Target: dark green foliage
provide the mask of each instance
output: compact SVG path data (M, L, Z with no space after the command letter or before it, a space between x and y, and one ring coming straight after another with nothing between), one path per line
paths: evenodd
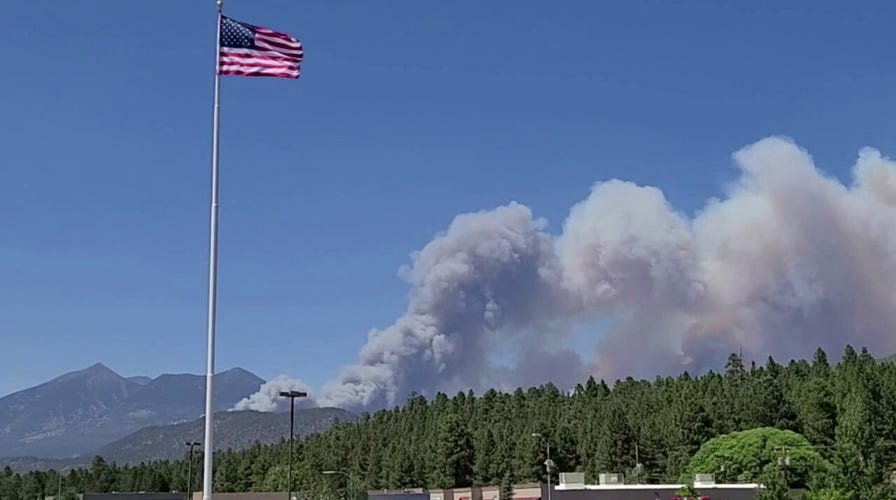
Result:
M505 393L489 391L478 397L471 393L439 394L429 400L413 394L403 406L360 417L356 422L339 422L327 431L302 438L295 443L294 489L315 492L322 497L343 498L371 489L499 484L506 499L513 483L544 481L545 440L551 444L551 456L559 471L583 471L592 482L600 472L623 472L630 481L638 461L644 467L637 480L644 483L674 482L695 472L714 473L721 479L765 481L765 494L777 499L788 486L806 486L810 499L893 499L894 489L887 483L896 463L896 363L875 361L867 352L847 348L842 362L832 366L822 350L809 362L796 360L783 365L770 358L759 367L732 354L723 372L658 378L653 381L622 380L611 385L589 378L568 395L551 385ZM122 466L107 458L94 460L89 467L67 471L62 486L63 494L86 491L182 491L186 486L186 460L161 460ZM215 491L269 491L286 489L287 446L284 442L215 453ZM59 485L57 472L33 472L22 475L8 469L0 472L0 499L29 500L55 494ZM202 456L194 456L193 486L201 490ZM790 467L779 466L776 454L778 446L788 447ZM712 441L721 435L749 431ZM322 471L340 471L325 477Z
M512 500L515 494L513 484L514 486L514 479L511 472L507 471L504 475L500 484L500 489L499 496L500 500Z
M759 500L789 500L789 491L787 474L785 468L772 464L765 466L761 478L761 483L765 486L759 495Z

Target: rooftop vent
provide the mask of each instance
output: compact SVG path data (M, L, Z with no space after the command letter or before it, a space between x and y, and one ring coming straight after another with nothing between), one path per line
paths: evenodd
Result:
M599 476L599 484L604 485L618 485L624 484L624 478L623 474L615 473L600 473Z
M584 487L585 483L585 477L584 473L580 472L565 472L560 474L560 478L559 480L561 485L570 486L579 486Z
M694 480L695 485L710 485L715 483L713 474L696 474Z

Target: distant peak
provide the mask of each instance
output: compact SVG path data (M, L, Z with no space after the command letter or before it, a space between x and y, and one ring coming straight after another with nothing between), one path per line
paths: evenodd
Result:
M234 374L246 374L255 375L253 374L247 370L240 367L234 367L219 373L223 374L227 373Z
M121 379L122 377L117 373L101 363L95 363L83 369L66 373L52 380L55 381L63 381L81 379L97 379L97 378L110 380L113 379Z
M103 364L98 362L81 371L84 373L95 374L113 374L118 375L118 374Z
M234 380L242 380L246 381L250 380L253 382L262 383L265 381L255 374L245 369L238 367L234 367L216 374L216 377L219 378L233 381Z

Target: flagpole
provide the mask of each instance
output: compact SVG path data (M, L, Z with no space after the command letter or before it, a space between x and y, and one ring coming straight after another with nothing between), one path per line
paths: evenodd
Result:
M211 209L209 252L207 342L206 404L205 412L204 459L203 492L203 500L212 500L213 463L213 417L214 413L213 382L215 367L216 288L217 276L218 233L219 135L220 103L220 48L221 38L222 0L216 0L217 18L215 60L213 131Z

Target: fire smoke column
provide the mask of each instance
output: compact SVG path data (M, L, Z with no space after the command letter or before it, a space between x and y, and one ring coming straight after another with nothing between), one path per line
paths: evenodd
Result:
M323 404L354 408L380 407L398 402L412 391L422 392L479 386L492 371L485 340L490 336L505 336L508 340L529 331L532 323L556 314L563 301L558 294L562 273L557 262L551 237L543 231L546 222L534 219L528 208L515 202L493 210L461 215L455 218L449 228L413 256L413 264L401 274L412 286L407 312L386 329L372 332L361 351L359 364L345 368L337 380L323 388Z
M413 390L430 396L434 391L571 381L585 374L579 355L564 344L556 325L587 327L597 321L609 321L609 331L594 331L594 356L586 370L609 381L626 376L645 377L722 367L728 354L740 350L760 363L769 355L784 359L810 355L817 346L836 353L846 342L869 347L876 355L896 352L896 196L896 163L872 149L861 150L849 185L820 172L807 152L788 139L771 136L735 152L733 160L739 175L720 198L709 199L692 217L674 208L659 189L614 179L596 184L586 199L572 208L559 236L551 236L525 206L515 203L492 210L458 216L446 230L417 253L402 276L412 285L407 312L386 329L371 332L357 364L345 368L337 379L323 388L322 404L367 410L397 403ZM511 366L498 367L488 353L494 346L515 351Z
M688 219L684 215L674 211L660 190L616 180L596 184L587 199L573 207L557 242L557 248L565 273L564 285L575 295L581 298L584 315L594 317L613 317L615 321L609 335L600 340L592 368L593 373L608 378L660 369L680 362L679 337L676 333L676 324L682 322L682 313L690 310L701 301L705 291L701 276L697 246Z
M284 412L290 409L290 401L279 396L281 392L300 391L309 395L296 401L297 408L306 408L316 406L316 402L308 386L299 380L293 379L285 375L281 375L261 385L259 391L241 400L235 404L232 410L251 410L263 412Z

